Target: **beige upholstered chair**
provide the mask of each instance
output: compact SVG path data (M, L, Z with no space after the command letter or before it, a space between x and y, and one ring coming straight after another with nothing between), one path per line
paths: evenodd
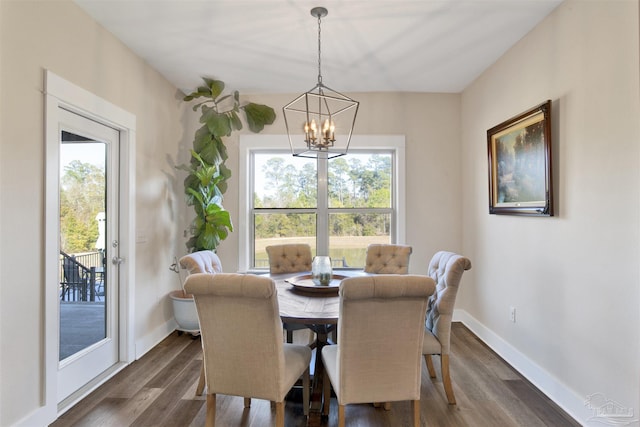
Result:
M187 270L189 274L200 273L208 273L213 274L218 273L222 273L222 267L220 259L213 251L208 250L204 250L191 253L180 258L179 263L181 268Z
M179 261L180 268L187 271L188 275L199 273L218 274L223 272L221 262L218 256L212 250L202 250L183 256ZM203 392L205 384L204 365L203 365L198 385L196 391L196 395L200 396Z
M435 254L431 260L428 269L428 274L436 283L435 293L430 297L427 310L423 347L423 352L427 367L431 378L436 378L436 374L432 360L431 355L440 355L442 379L449 404L456 404L450 376L449 367L451 324L456 296L461 278L465 270L469 270L471 266L470 260L460 255L451 252L441 251Z
M207 389L206 427L215 426L216 393L245 397L245 407L249 407L251 397L276 402L276 426L284 427L284 397L299 378L303 375L303 401L304 413L308 416L309 398L309 366L312 352L308 346L282 343L282 324L280 319L276 287L273 279L252 275L219 273L221 274L195 274L188 276L184 288L194 296L200 322Z
M309 245L305 244L283 244L268 246L265 248L269 259L270 271L271 274L276 274L311 271L312 259L311 249Z
M374 275L344 279L340 286L340 312L338 326L339 344L322 347L321 353L325 368L324 399L323 414L328 415L331 383L338 400L338 426L344 426L345 405L358 403L412 400L413 404L414 426L420 426L420 400L422 353L422 342L424 334L424 323L428 297L433 294L435 286L433 279L427 276L409 275Z
M370 244L367 249L364 271L368 273L379 274L408 274L409 262L413 247L405 245L379 244Z
M311 272L312 256L309 244L283 244L281 245L273 245L265 247L269 260L270 270L270 274L280 274L300 272ZM286 332L286 340L289 344L293 342L293 331L296 330L306 329L305 325L289 323L284 323L283 327Z

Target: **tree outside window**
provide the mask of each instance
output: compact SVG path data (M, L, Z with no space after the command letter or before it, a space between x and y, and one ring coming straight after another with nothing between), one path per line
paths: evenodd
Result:
M294 157L281 152L253 152L253 194L251 212L254 249L253 268L268 268L265 247L272 244L293 243L306 243L310 245L313 253L327 253L332 257L335 267L363 268L367 245L374 243L392 243L392 228L395 212L393 208L393 152L389 150L370 150L353 152L328 161ZM323 234L328 237L328 248L317 247L318 242L323 241L315 236ZM326 224L326 229L319 229L319 224ZM326 182L318 177L327 176ZM325 198L327 203L318 203Z

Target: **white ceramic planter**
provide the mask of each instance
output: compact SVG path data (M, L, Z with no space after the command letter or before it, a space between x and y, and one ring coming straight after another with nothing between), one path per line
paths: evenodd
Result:
M198 318L194 300L192 296L188 295L186 297L182 290L177 290L170 293L170 297L172 302L174 317L178 325L177 330L197 335L200 333L200 330Z

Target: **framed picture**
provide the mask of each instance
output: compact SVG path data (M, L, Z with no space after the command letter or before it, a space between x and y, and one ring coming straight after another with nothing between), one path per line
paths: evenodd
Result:
M553 216L551 140L551 101L549 100L492 128L487 131L489 177L489 214L495 214L542 216Z

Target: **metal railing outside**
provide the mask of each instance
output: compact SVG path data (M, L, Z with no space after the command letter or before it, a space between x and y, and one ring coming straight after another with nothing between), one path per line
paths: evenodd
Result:
M60 297L62 301L94 301L104 296L104 254L100 251L75 255L60 251Z

